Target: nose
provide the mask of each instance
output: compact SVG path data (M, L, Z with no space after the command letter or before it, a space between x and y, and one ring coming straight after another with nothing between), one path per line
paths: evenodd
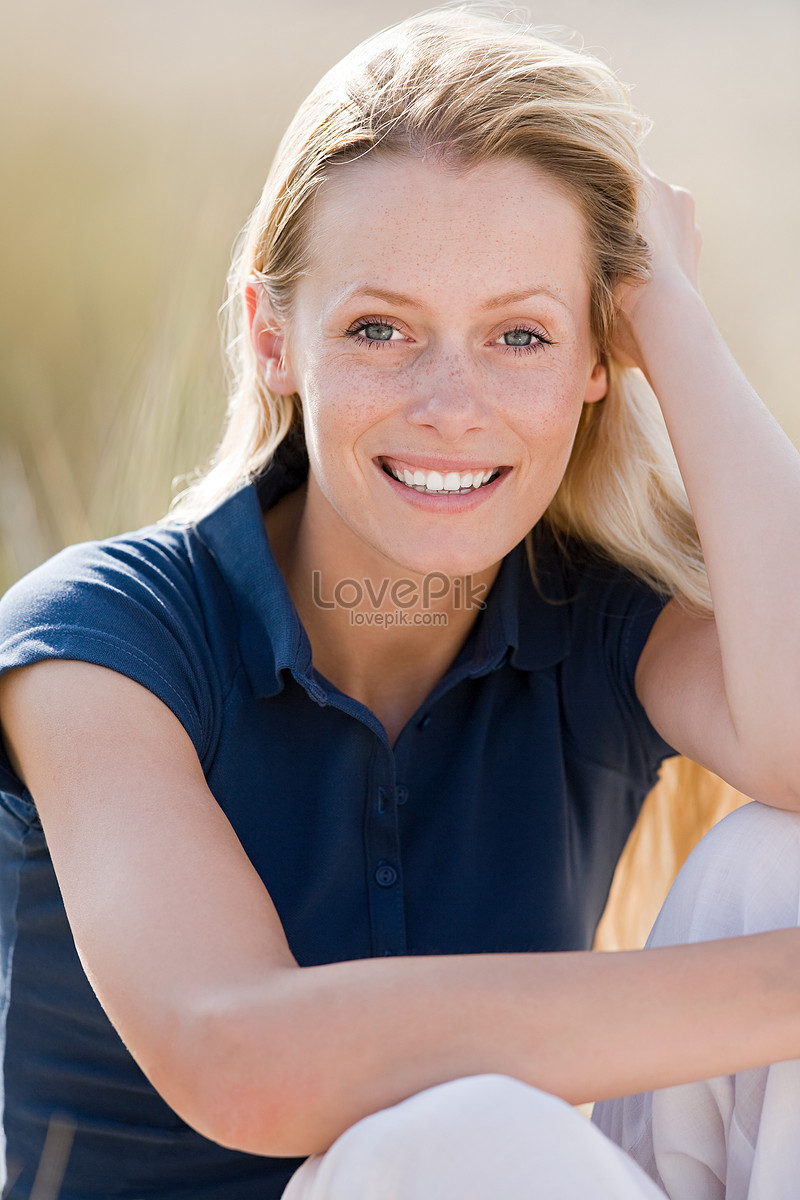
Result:
M433 428L443 442L456 443L467 433L486 428L490 415L479 380L466 355L452 349L433 355L426 363L417 363L418 373L406 412L407 418L413 426Z

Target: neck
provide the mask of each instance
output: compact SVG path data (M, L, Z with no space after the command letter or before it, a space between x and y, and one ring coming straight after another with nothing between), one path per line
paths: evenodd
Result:
M380 558L353 536L349 543L316 534L306 518L306 487L290 494L265 514L265 525L274 553L311 644L313 663L317 671L344 693L364 704L382 721L392 742L446 671L465 642L481 610L478 601L486 596L499 570L499 563L473 577L450 579L442 575L422 576Z

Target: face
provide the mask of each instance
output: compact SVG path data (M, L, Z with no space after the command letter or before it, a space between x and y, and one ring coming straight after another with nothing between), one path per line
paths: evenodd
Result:
M564 475L582 406L605 395L606 378L592 345L584 228L578 208L547 175L517 160L500 160L459 171L418 159L369 158L337 168L319 192L314 216L311 271L298 282L289 326L274 335L262 311L255 314L254 337L271 390L301 395L310 463L309 486L302 520L311 541L337 551L340 563L365 565L375 570L466 575L488 570L516 545L544 512Z

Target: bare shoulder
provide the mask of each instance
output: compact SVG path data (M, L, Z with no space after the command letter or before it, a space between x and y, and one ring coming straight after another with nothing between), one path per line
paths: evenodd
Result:
M744 794L776 804L764 762L755 761L744 751L733 722L726 692L718 632L715 617L693 614L674 597L665 606L655 621L640 655L635 676L636 693L654 727L676 750L716 773Z

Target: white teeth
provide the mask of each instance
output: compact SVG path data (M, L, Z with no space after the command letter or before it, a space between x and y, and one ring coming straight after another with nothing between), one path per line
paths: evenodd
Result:
M446 491L451 493L464 494L474 490L495 478L499 472L499 468L463 472L451 471L443 473L434 470L426 472L420 469L395 468L386 464L388 471L400 482L419 491L433 493Z

